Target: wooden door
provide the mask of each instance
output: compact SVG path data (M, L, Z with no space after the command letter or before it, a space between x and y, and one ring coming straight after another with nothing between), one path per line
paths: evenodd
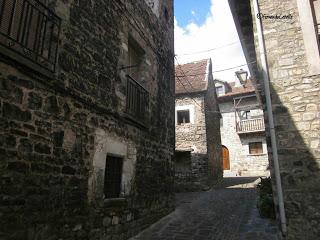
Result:
M222 152L223 166L223 170L230 170L230 163L229 154L229 150L224 146L222 146Z

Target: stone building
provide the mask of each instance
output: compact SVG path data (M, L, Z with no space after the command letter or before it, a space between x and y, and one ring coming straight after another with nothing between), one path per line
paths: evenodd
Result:
M175 91L176 95L175 105L176 137L175 162L175 183L177 191L206 189L212 182L222 178L221 143L219 125L221 115L219 111L212 74L211 59L206 59L199 61L176 66L176 87Z
M0 1L0 193L0 239L39 239L127 239L172 210L174 206L173 185L173 165L171 161L174 153L174 91L173 0L141 0L130 1L118 0L73 1L59 0L39 1L35 0Z
M247 80L241 83L239 79L234 82L226 82L218 80L215 80L215 85L218 97L220 111L222 116L220 124L222 150L222 154L224 173L225 176L264 176L268 175L268 162L267 149L263 111L256 95L255 90L250 79Z
M229 0L230 6L242 44L251 74L254 78L261 92L266 116L267 141L274 185L274 195L276 196L277 210L282 228L282 233L286 235L286 239L320 239L320 193L320 87L320 73L319 34L318 30L320 15L320 0L311 1L301 0L277 0L273 1L263 0L253 0L241 1Z

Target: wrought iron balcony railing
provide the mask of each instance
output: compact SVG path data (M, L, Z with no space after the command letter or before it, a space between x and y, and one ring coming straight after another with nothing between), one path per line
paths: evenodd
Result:
M136 120L141 123L146 124L148 111L149 107L149 94L147 90L136 81L132 78L129 76L127 76L127 87L126 108L126 112L135 120Z
M61 21L54 13L38 0L0 0L0 41L1 53L7 55L17 61L22 57L23 59L36 64L52 72L56 71L55 70Z
M263 118L256 118L254 119L242 120L238 122L237 123L236 129L238 134L245 133L256 132L260 132L265 131L265 127L264 120Z

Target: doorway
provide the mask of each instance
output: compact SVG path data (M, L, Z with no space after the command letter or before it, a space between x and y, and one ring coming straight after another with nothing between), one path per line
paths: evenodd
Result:
M223 170L230 170L230 165L229 152L228 148L224 146L222 146L222 152L223 166Z

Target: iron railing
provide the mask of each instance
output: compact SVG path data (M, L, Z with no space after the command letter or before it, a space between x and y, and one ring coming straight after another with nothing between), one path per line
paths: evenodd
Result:
M53 72L55 71L61 21L54 13L38 0L0 0L0 44L6 49L10 49L9 53L13 51L24 58ZM14 54L9 54L10 58Z
M253 119L244 120L237 122L237 132L239 133L243 133L256 132L265 131L265 127L264 120L263 118L257 118Z
M126 112L133 118L141 123L146 124L148 111L149 107L149 94L147 90L136 81L132 78L129 76L127 76L127 86L126 107Z

